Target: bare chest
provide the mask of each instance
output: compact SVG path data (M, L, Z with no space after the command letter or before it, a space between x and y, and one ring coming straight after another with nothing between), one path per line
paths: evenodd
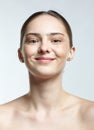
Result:
M58 118L53 120L41 121L36 121L29 119L22 118L20 119L11 121L8 125L6 121L2 128L0 128L0 130L89 130L87 129L80 123L79 122L77 119L71 118L70 119L68 118L62 119Z

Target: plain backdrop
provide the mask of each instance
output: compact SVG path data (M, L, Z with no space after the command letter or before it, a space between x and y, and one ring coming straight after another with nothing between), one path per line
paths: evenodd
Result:
M37 11L44 10L48 10L50 9L55 10L62 14L67 20L70 24L72 29L74 46L76 47L76 51L75 56L72 62L68 62L65 68L63 78L62 80L63 82L64 89L68 92L80 97L90 100L94 101L94 0L0 0L0 104L2 104L8 102L17 98L27 93L29 90L28 73L26 68L25 65L19 62L17 54L17 51L19 47L20 39L20 30L22 25L27 18L33 13Z

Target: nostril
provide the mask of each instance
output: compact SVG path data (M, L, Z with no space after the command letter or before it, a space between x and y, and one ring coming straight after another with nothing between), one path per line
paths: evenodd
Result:
M42 45L38 48L38 53L44 53L42 54L46 53L49 53L50 52L50 48L48 46Z
M40 48L38 49L38 53L45 54L45 53L49 53L50 51L48 49L44 49Z

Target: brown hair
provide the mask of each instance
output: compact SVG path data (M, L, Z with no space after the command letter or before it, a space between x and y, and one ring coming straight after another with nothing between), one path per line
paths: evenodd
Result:
M74 46L73 45L72 40L72 33L71 28L69 24L65 18L57 12L52 10L48 10L50 11L42 11L36 12L29 17L25 22L22 27L21 32L20 45L20 50L22 47L22 42L26 29L27 25L35 18L41 15L47 15L47 14L52 16L60 20L64 25L66 29L70 42L70 47Z

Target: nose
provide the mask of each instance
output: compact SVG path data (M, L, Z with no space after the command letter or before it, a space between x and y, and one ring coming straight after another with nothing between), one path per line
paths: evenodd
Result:
M51 49L50 46L51 48L49 41L45 40L42 40L42 41L38 49L38 53L44 53L42 54L49 53Z

